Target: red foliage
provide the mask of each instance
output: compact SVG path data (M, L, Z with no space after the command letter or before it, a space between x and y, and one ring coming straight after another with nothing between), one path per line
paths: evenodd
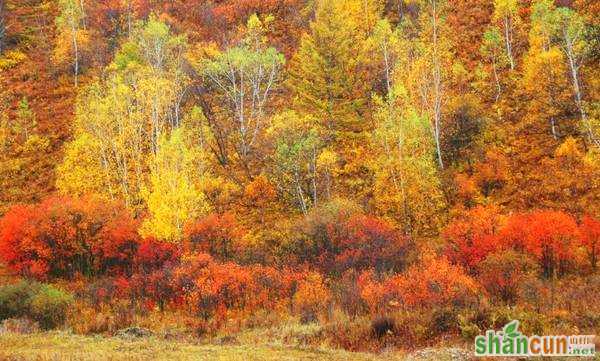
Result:
M134 267L137 272L147 273L161 269L166 264L173 264L179 261L180 255L180 251L176 244L157 240L152 238L142 240L139 246L134 259Z
M291 245L293 249L289 251L297 257L295 261L301 264L307 264L326 273L339 275L349 269L364 270L373 267L379 272L398 271L403 268L412 245L409 239L396 230L389 222L375 217L358 214L352 214L343 209L332 213L313 213L305 225L304 235Z
M580 241L588 256L592 269L596 271L598 258L600 258L600 221L596 219L589 216L585 216L582 221L580 227L580 231L581 237Z
M13 206L0 221L0 258L10 268L17 273L42 279L49 276L62 277L72 277L77 274L96 275L108 272L125 273L130 272L131 262L136 251L138 242L137 223L123 206L93 198L77 199L66 198L50 198L34 206Z
M361 295L373 313L377 313L389 309L402 307L406 309L452 307L465 307L476 303L479 299L480 290L478 284L459 267L452 264L444 258L425 257L427 258L409 268L405 273L395 275L378 282L372 272L363 273L358 279Z
M334 244L335 254L333 255L334 269L341 274L346 270L350 269L363 270L374 266L379 273L394 270L398 271L403 267L409 248L409 241L386 221L370 216L361 216L351 217L348 222L341 227L329 225L328 232Z
M473 273L478 264L490 253L494 251L498 248L497 233L501 224L502 218L495 207L483 207L479 206L466 212L466 214L453 220L446 228L443 233L443 236L448 243L446 250L446 254L453 263L459 264L466 268L469 272Z
M19 205L11 207L0 221L0 258L9 267L17 273L28 276L43 278L49 270L49 265L47 261L52 256L52 251L46 244L35 241L37 234L35 221L36 217L36 209L32 206L26 206Z
M299 283L305 278L305 274L285 270L281 271L273 268L258 265L252 266L242 266L231 262L221 263L214 261L212 257L206 254L192 254L184 257L180 266L174 270L171 284L173 288L173 293L180 296L190 310L207 319L213 316L222 317L227 310L235 310L249 312L259 309L272 309L281 301L290 303Z
M573 260L575 243L579 236L579 231L575 219L568 214L558 211L535 211L527 214L518 214L510 217L500 235L500 239L503 244L531 255L540 263L546 277L550 277L556 272L563 274L566 270L569 262Z
M244 232L237 223L233 215L226 213L222 215L216 214L212 214L186 227L185 234L186 250L189 252L196 252L207 253L220 260L229 260L233 256L234 252L240 245L240 239L244 236Z

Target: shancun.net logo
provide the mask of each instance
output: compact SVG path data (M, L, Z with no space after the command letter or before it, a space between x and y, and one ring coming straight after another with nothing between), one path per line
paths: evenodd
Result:
M544 356L591 356L595 355L595 335L562 335L526 336L520 333L518 329L520 321L514 320L504 326L502 331L487 330L485 335L480 335L475 338L475 356L517 356L521 357Z

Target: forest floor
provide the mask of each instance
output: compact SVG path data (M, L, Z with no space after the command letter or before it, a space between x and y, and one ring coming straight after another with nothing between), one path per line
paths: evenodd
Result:
M153 337L137 338L132 339L117 337L89 336L80 336L64 332L50 332L25 335L10 333L0 334L0 360L33 360L38 361L75 360L79 361L94 360L125 360L129 361L148 360L208 360L231 361L235 360L254 361L318 360L329 361L369 361L373 360L388 361L451 361L474 360L468 349L446 347L422 349L411 353L391 352L377 354L349 352L324 348L306 348L270 345L248 344L240 344L222 345L185 342ZM593 360L600 360L599 354Z
M329 361L346 360L366 361L375 360L415 360L424 361L465 360L465 351L457 349L443 349L425 352L421 351L410 354L395 352L378 354L358 353L320 348L304 348L268 345L235 344L231 345L197 344L162 339L153 337L128 339L118 337L80 336L62 332L50 332L25 335L9 333L0 334L0 360L103 360L125 360L129 361L146 360L248 360L325 360Z

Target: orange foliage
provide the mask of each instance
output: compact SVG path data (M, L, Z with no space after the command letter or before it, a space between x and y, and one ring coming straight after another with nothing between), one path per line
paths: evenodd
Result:
M189 309L195 313L207 319L213 316L218 318L223 317L228 310L241 310L248 312L259 309L272 309L280 301L289 302L302 279L306 279L302 274L287 270L279 271L273 268L258 265L252 266L243 266L233 263L218 263L209 255L200 253L186 256L182 259L182 264L173 271L172 286L175 294L180 295Z
M127 210L120 205L93 198L77 200L69 198L50 198L35 206L13 206L0 221L0 259L14 271L20 274L39 278L54 277L72 277L77 274L92 275L102 274L110 271L119 273L130 272L131 261L136 252L138 239L137 224Z
M580 238L581 244L585 250L588 256L592 269L596 270L598 258L600 258L600 221L596 219L589 216L585 216L582 221L580 228L581 240Z
M527 214L518 214L510 217L500 235L500 239L502 243L515 249L532 255L540 264L546 277L553 276L557 272L562 275L566 270L569 262L573 260L576 242L579 237L579 230L573 217L560 211L535 211Z
M373 313L382 311L387 309L401 307L408 309L450 307L462 307L474 304L478 301L480 290L475 280L467 275L460 267L453 265L444 258L435 258L427 256L418 264L413 265L405 273L392 276L379 282L375 281L372 273L364 273L359 279L359 285L361 289L361 295Z
M442 234L448 243L446 254L451 261L461 265L471 272L473 272L479 263L490 253L498 249L498 243L496 234L501 225L502 219L496 207L485 207L479 206L468 211L462 216L452 221L446 228Z

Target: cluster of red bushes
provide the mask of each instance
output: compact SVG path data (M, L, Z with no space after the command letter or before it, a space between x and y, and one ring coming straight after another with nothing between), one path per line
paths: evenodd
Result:
M91 276L109 273L130 273L140 240L137 231L138 224L124 207L114 204L108 206L106 202L91 198L78 200L69 198L50 198L36 205L20 205L12 207L0 221L0 258L11 269L22 275L42 279L49 277L72 277L77 274Z
M445 229L444 236L448 243L448 247L446 253L452 261L463 266L472 273L476 273L477 269L482 261L490 254L511 249L531 257L537 261L547 277L551 276L556 271L560 276L569 270L569 266L578 261L578 255L586 254L590 267L595 269L600 251L600 221L588 216L584 217L580 224L569 214L559 211L550 211L540 210L527 213L520 213L505 217L501 216L495 208L476 207L461 217L455 220Z
M296 303L300 309L306 308L305 301L294 302L293 295L304 287L315 288L321 285L302 286L307 283L316 283L311 272L286 269L282 270L260 265L243 266L230 261L243 234L231 215L211 215L187 227L185 240L181 245L138 236L138 222L120 205L97 198L72 199L68 198L50 198L36 205L12 207L0 221L0 260L18 275L39 279L60 278L72 279L82 276L97 279L87 287L87 294L94 304L108 303L116 299L128 299L147 308L157 306L162 309L167 306L186 307L195 314L208 318L227 310L271 309L282 302L291 307Z
M581 269L586 264L594 271L597 266L597 260L600 255L600 221L588 216L584 217L579 224L572 215L559 211L539 210L527 213L519 213L504 217L494 208L477 207L469 211L463 216L456 219L445 229L444 236L447 242L446 254L453 263L463 266L471 275L476 276L479 281L492 295L507 301L515 300L516 285L528 275L536 276L539 269L546 278L565 275L574 270Z
M358 279L358 284L361 297L367 304L372 314L379 314L398 309L410 310L421 309L434 309L448 307L461 308L476 305L479 301L480 287L475 280L465 273L461 267L451 264L446 258L437 258L431 255L425 255L422 260L409 268L406 272L388 277L379 277L372 271L363 272Z
M260 309L274 309L280 306L294 307L294 294L304 284L311 281L311 273L291 270L282 270L260 265L244 266L230 262L218 262L206 253L194 253L185 255L176 261L167 260L161 267L155 267L149 271L135 273L129 278L121 277L96 284L91 291L96 304L108 303L116 299L127 299L139 304L146 309L171 307L177 309L184 309L207 320L212 317L223 318L227 311L251 312Z
M386 221L359 213L351 214L337 211L315 215L303 226L302 237L285 250L288 269L282 269L261 265L242 265L231 261L242 251L244 233L231 215L211 215L187 226L184 241L178 244L140 237L137 231L139 223L122 205L96 198L50 198L36 205L12 207L0 221L0 260L18 275L39 279L88 277L96 280L86 285L86 294L93 304L109 303L113 300L128 300L144 308L169 307L184 309L205 319L225 314L230 311L247 312L258 309L290 308L309 318L326 309L333 296L331 291L344 294L340 303L349 312L356 313L367 308L375 315L396 310L463 308L478 304L482 288L495 299L509 303L516 302L519 283L526 279L536 279L540 272L547 277L562 276L584 261L595 269L600 250L600 221L587 216L578 224L572 216L558 211L541 211L503 216L494 208L477 207L452 221L443 233L447 247L443 258L427 253L409 267L409 254L415 246ZM339 280L332 287L323 277L323 273Z

